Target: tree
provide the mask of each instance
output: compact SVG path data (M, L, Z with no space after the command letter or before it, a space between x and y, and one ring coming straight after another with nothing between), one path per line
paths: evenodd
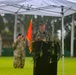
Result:
M3 18L0 14L0 32L2 35L2 30L4 29L4 25Z

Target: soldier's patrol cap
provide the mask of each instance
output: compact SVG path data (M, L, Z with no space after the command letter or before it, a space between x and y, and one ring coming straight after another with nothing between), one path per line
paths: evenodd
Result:
M40 23L40 27L41 26L47 25L44 23Z
M23 34L19 33L18 36L21 36Z

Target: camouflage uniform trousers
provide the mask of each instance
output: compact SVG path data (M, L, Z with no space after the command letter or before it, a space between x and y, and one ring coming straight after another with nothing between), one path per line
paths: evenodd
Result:
M23 68L25 63L25 51L23 50L15 50L14 53L14 60L13 64L14 68Z

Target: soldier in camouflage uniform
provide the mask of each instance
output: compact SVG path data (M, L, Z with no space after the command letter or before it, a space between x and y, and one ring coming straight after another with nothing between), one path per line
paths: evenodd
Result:
M25 53L24 49L25 45L24 40L22 38L22 34L19 34L17 40L14 42L12 48L13 46L14 54L14 60L13 64L14 68L23 68L24 66L25 57Z
M57 57L58 53L57 55L57 49L60 47L58 45L58 48L57 48L56 44L57 45L56 39L54 42L52 38L51 39L51 35L46 29L45 30L46 26L45 24L41 24L39 27L39 31L36 32L33 36L33 42L35 42L32 48L33 48L33 54L34 58L33 56L34 60L34 75L57 75ZM37 42L40 42L40 45L38 45L39 43Z

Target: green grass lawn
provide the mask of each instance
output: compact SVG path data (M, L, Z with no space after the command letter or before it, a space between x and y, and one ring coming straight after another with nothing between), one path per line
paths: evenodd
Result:
M64 75L76 75L76 58L64 58ZM58 63L58 75L62 75L62 59L60 59Z
M24 69L17 69L13 68L13 57L0 57L0 75L33 75L33 65L32 58L30 57L26 57L25 61L26 59L25 64L25 65ZM64 69L65 67L64 71L64 75L76 75L76 58L65 58L64 65ZM62 59L60 59L58 63L58 75L62 75Z

